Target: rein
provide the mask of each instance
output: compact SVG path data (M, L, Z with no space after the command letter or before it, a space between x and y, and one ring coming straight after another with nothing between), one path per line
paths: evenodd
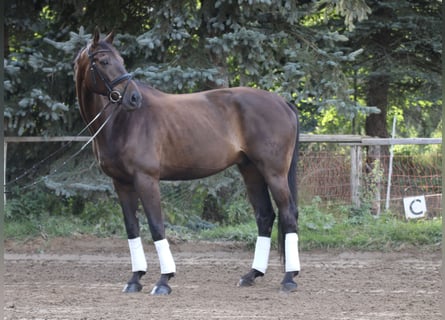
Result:
M92 124L100 117L110 104L115 104L120 105L124 96L131 79L132 79L132 74L126 72L110 82L100 70L94 60L95 55L104 52L111 52L111 50L103 49L94 52L88 51L88 57L90 61L90 70L94 85L97 85L97 77L103 82L109 94L107 94L109 101L95 117L76 135L79 136L92 126ZM113 110L104 122L88 141L76 152L65 161L50 174L28 185L22 187L20 188L25 189L35 185L54 174L84 150L95 138L102 130L111 118L114 113L115 109ZM37 171L40 167L57 154L61 152L72 144L74 141L69 141L63 145L58 149L37 163L10 182L4 184L5 187L15 184L33 172ZM113 88L125 80L127 82L122 93Z
M116 109L113 109L109 116L105 120L96 132L92 135L88 141L83 144L81 148L72 155L59 166L51 173L27 185L20 187L22 189L27 189L45 180L49 177L53 175L66 165L70 161L80 154L94 139L102 130L114 114ZM4 184L4 187L7 187L11 185L16 183L30 174L36 171L44 164L49 160L62 151L71 145L74 141L69 141L63 145L58 149L34 165L29 169L26 170L20 175L13 180ZM94 118L75 136L77 137L81 136L86 130L90 128L93 123L99 118L112 102L112 100L106 104ZM7 194L7 191L3 192Z
M107 95L103 94L103 95L108 97L109 101L95 117L87 124L85 128L80 131L77 136L79 136L92 126L91 125L102 115L102 113L106 110L110 104L115 104L120 105L130 82L133 76L129 73L124 73L110 82L100 70L94 60L95 55L104 52L112 52L108 49L102 49L94 52L88 51L88 57L90 61L90 69L92 78L94 85L97 85L97 77L103 82L108 92ZM23 190L39 183L46 179L50 176L54 174L84 150L95 138L102 130L114 114L115 110L114 108L111 113L89 140L76 152L66 160L50 174L28 185L21 187ZM5 187L12 185L37 170L45 163L63 150L71 145L74 141L69 141L45 158L41 160L30 168L26 170L20 175L10 182L4 184ZM127 82L122 93L119 91L113 88L124 81L128 81Z

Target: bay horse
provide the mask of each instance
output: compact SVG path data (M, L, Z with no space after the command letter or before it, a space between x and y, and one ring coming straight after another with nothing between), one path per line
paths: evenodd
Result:
M296 180L299 126L297 108L274 93L246 87L216 89L192 94L168 94L134 80L125 68L123 59L113 44L114 32L109 33L102 41L96 28L91 41L76 55L74 66L76 91L81 115L93 135L93 151L102 170L111 178L122 209L129 245L132 268L132 276L125 286L123 292L137 292L142 290L141 277L147 272L147 264L140 236L139 223L136 212L140 198L160 263L161 275L150 294L163 295L172 293L168 281L175 275L176 266L166 237L160 198L159 180L185 180L201 178L215 174L233 165L237 165L245 183L249 200L254 210L258 231L252 267L238 282L238 286L249 286L254 284L256 278L265 274L268 265L271 243L271 233L276 215L269 194L269 190L278 208L279 241L284 259L284 277L279 288L288 292L296 290L297 285L293 278L300 272L297 225L298 218Z

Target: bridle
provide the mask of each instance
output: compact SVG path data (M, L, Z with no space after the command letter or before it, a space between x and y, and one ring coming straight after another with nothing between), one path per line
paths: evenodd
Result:
M96 63L94 60L94 56L99 53L106 52L112 52L108 49L102 49L94 52L88 51L88 56L90 60L90 69L92 72L92 77L94 85L98 85L97 84L96 74L104 84L108 91L107 97L111 103L121 103L126 91L130 81L132 78L132 74L126 73L122 75L111 81L108 80L104 75L97 67ZM119 92L120 91L114 89L114 87L123 81L127 81L123 93Z

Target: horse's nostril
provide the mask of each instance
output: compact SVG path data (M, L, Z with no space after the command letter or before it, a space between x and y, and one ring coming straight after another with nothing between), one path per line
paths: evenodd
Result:
M137 92L133 92L130 97L130 102L133 106L137 106L140 102L141 101L141 97L139 93Z

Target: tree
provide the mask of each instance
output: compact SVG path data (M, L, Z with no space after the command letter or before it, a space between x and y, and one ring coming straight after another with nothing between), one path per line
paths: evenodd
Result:
M369 105L378 107L381 112L367 115L365 120L364 133L369 136L388 137L388 122L392 121L393 116L399 118L398 134L429 136L436 130L440 123L441 87L441 35L437 31L442 27L441 14L442 1L393 0L389 1L370 0L366 1L372 12L367 20L357 23L355 29L345 34L350 39L347 44L352 50L363 49L363 54L347 67L355 71L357 82L355 94ZM373 191L376 201L373 209L374 213L380 213L380 202L381 178L379 172L388 166L382 164L385 159L381 157L389 154L389 148L370 146L367 151L367 170L376 187Z
M104 1L75 0L60 2L38 0L33 2L19 1L7 1L5 28L7 32L6 55L6 106L5 115L7 134L22 135L51 135L74 131L79 126L79 119L72 107L75 103L71 74L71 62L76 52L86 41L89 33L95 25L103 26L104 30L121 31L117 39L129 69L134 71L136 76L164 90L179 92L200 90L217 86L252 85L279 92L289 99L299 103L306 100L316 104L325 103L333 104L341 110L350 104L349 96L342 91L348 86L340 67L341 63L355 57L346 53L335 52L335 42L343 39L337 32L311 31L307 24L307 18L318 8L308 1L293 1L273 2L269 0L253 1L152 1L149 6L143 1L116 1L111 7ZM347 23L352 23L354 17L367 14L362 1L341 1L330 9L338 8L348 18ZM354 4L348 12L344 3ZM357 11L355 16L349 13Z
M358 23L355 29L348 35L352 49L363 48L364 52L353 64L358 71L361 81L361 95L366 101L367 105L378 107L381 112L377 114L371 114L367 116L365 124L365 133L370 136L388 137L387 118L388 113L394 115L398 114L405 123L406 133L417 134L407 128L411 125L418 127L419 119L424 119L428 129L416 131L423 136L429 136L437 127L440 120L439 116L441 95L441 35L438 31L441 27L441 1L415 1L411 0L395 1L374 1L366 1L373 11L368 20Z

